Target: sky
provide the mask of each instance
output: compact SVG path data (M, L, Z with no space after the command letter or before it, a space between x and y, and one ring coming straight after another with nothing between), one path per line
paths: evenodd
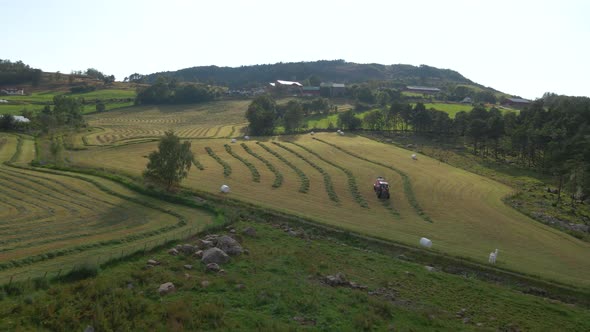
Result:
M340 59L350 62L365 63L426 65L455 70L474 82L514 95L530 99L540 98L545 92L590 97L590 0L533 1L477 0L348 1L302 0L295 1L257 0L242 1L234 0L199 1L177 0L158 1L112 0L91 1L75 0L0 0L0 59L18 60L45 71L66 73L94 68L119 80L133 73L147 74L196 66L214 65L235 67L245 65Z

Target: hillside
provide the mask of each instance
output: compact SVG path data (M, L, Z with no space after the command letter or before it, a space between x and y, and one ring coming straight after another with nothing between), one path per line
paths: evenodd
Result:
M424 65L416 66L400 64L391 65L373 64L361 64L340 60L267 64L249 66L233 67L203 66L182 69L177 71L170 71L151 74L145 77L148 82L154 82L159 75L177 79L181 81L191 81L222 85L233 87L242 87L250 85L261 85L278 79L303 81L313 76L322 81L344 82L348 83L372 81L389 81L395 84L404 85L425 85L439 87L443 87L449 84L464 84L482 86L471 81L455 71L448 69L441 69Z

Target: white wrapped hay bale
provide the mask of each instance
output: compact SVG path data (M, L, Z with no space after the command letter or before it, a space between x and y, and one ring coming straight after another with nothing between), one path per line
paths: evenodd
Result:
M244 137L245 140L249 140L251 138L247 135L245 136Z
M231 138L231 143L236 143L237 141L234 137L232 140Z
M344 136L344 132L342 131L341 131L338 133L342 136Z
M230 191L230 187L227 185L223 185L220 187L220 191L223 193L228 193Z
M311 131L310 135L311 134L313 136L315 134L314 131Z
M432 241L430 239L423 237L420 240L420 245L424 247L429 248L432 246Z
M412 154L411 157L413 160L417 160L417 155L416 154Z

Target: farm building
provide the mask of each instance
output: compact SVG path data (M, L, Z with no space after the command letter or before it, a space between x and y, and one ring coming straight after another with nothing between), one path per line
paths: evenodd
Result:
M519 98L507 98L502 101L502 105L510 106L515 107L523 107L528 105L532 102L530 100Z
M293 95L301 95L303 86L301 83L294 81L277 80L274 82L269 83L269 92L280 95L286 94Z
M417 86L407 86L405 90L405 91L410 92L426 94L435 94L441 91L440 89L431 87Z
M23 95L25 94L24 89L14 88L3 88L0 90L0 94L9 95Z
M312 86L304 86L302 89L302 95L305 96L320 96L320 87Z
M320 86L320 91L322 96L331 97L333 97L344 96L346 92L346 88L345 84L341 83L321 83Z

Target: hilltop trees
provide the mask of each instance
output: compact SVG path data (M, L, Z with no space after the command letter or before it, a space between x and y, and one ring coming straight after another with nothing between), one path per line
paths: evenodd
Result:
M216 94L215 90L207 86L196 84L178 84L175 79L170 81L164 77L159 77L156 83L148 87L142 87L138 88L136 100L136 104L172 104L195 103L210 101L214 99Z
M173 131L167 131L160 141L157 151L152 152L148 157L149 161L143 174L144 178L148 180L160 183L169 191L180 183L181 180L187 176L192 164L193 156L190 142L186 141L180 144L180 139L175 135Z
M13 62L9 60L4 60L0 59L0 85L18 84L30 82L33 86L37 86L41 80L42 70L32 68L21 61Z

